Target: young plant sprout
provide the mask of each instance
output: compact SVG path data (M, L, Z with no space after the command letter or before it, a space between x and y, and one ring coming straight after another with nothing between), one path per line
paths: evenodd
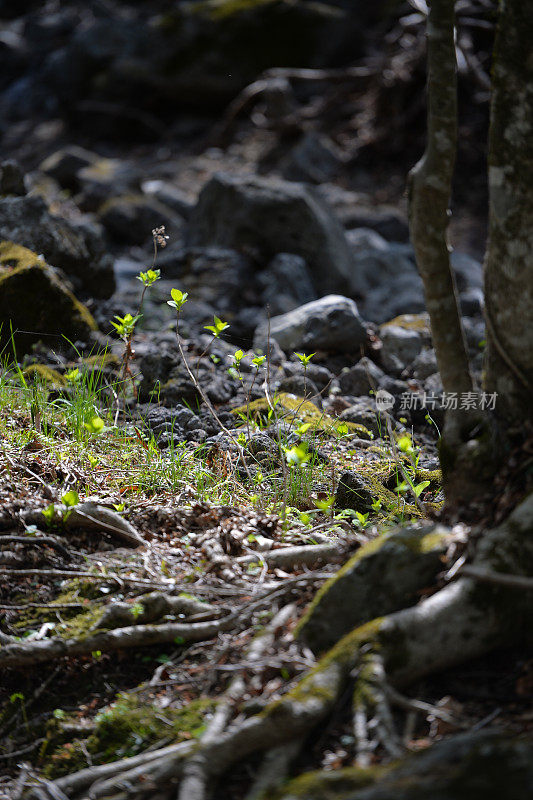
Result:
M154 268L157 258L158 248L165 248L169 237L165 232L165 226L160 226L152 230L152 235L154 251L152 266L145 272L141 271L136 278L142 283L143 287L136 315L134 316L128 313L123 317L115 315L116 322L110 321L119 336L123 341L125 346L122 361L122 387L125 394L126 377L130 377L134 400L137 400L137 390L134 377L131 371L130 364L135 354L132 346L132 342L136 324L142 316L142 310L146 292L161 276L160 270Z

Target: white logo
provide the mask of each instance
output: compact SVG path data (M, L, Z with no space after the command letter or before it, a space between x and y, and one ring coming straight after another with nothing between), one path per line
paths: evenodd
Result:
M395 404L395 400L394 396L385 390L381 389L376 392L375 401L376 399L376 406L378 411L386 411L392 408Z

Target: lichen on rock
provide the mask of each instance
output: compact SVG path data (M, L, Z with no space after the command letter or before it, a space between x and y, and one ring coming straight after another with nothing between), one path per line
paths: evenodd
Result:
M33 251L9 241L1 241L0 246L0 321L3 325L0 335L2 346L10 341L10 324L13 328L14 340L18 355L30 352L32 345L44 337L49 344L49 336L55 336L54 346L59 347L64 339L88 341L97 329L97 325L89 311L59 279L50 267Z

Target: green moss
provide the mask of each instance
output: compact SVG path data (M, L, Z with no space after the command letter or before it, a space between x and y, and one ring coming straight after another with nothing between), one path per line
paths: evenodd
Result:
M421 536L419 532L407 529L403 530L393 530L385 533L366 543L327 581L319 588L305 613L299 620L293 635L298 638L314 615L324 596L328 594L334 584L352 571L355 565L379 552L392 538L401 546L406 548L415 555L420 554L425 554L442 547L448 535L444 528L440 530L436 528Z
M275 396L275 412L277 416L290 422L299 423L310 423L310 431L340 435L346 432L353 433L368 439L372 438L371 432L364 426L356 423L346 422L332 417L322 412L311 402L287 393L281 393ZM249 414L257 421L264 421L267 417L270 410L270 406L266 398L260 398L247 405L233 409L231 413L235 415Z
M195 3L193 8L196 13L207 14L212 20L218 20L226 18L243 11L278 2L278 0L204 0L204 2Z
M37 381L45 383L56 388L64 388L67 384L66 379L57 370L42 364L34 364L25 368L23 371L24 377L30 381Z
M440 469L428 470L423 468L417 467L416 472L416 480L419 481L429 480L431 488L436 488L442 486L442 473Z
M402 314L385 323L380 327L384 328L391 326L397 326L407 330L411 330L423 333L431 334L429 318L427 314Z
M25 247L9 241L0 241L0 268L7 270L11 270L20 267L28 267L38 265L45 263L32 251Z
M18 630L37 629L46 622L57 623L53 630L53 635L64 639L81 638L90 633L92 628L100 619L106 607L107 599L105 602L96 584L78 579L73 579L53 601L46 607L40 608L30 608L25 612L20 613L14 625ZM59 611L61 622L59 622L57 613L54 609L54 605L62 605L71 603L82 603L79 608L64 608Z
M171 738L175 743L199 737L204 729L204 716L214 708L214 701L208 698L200 698L180 708L162 708L155 704L150 704L135 695L123 693L118 695L116 702L98 714L95 720L96 726L93 734L82 743L78 740L61 745L51 756L45 771L46 777L53 778L73 772L88 765L83 751L84 747L91 757L93 764L102 764L135 755L160 740ZM50 729L50 735L56 735L56 729L54 724Z
M0 321L4 323L0 344L10 343L10 322L15 332L14 339L18 354L30 352L32 345L44 335L59 337L56 346L61 343L61 335L71 340L90 338L91 331L97 331L97 326L89 311L61 282L55 273L32 251L10 242L0 242L0 261L3 266L0 270Z
M384 774L387 768L377 767L366 769L352 767L330 772L322 771L308 772L292 780L276 793L270 796L268 800L280 800L287 797L305 800L342 800L352 797L355 790L363 788L372 784Z

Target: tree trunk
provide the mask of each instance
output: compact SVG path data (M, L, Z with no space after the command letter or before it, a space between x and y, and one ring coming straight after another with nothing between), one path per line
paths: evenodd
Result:
M494 62L489 150L489 242L485 264L485 298L487 329L486 373L485 384L486 392L497 392L496 413L498 418L520 424L533 418L533 55L533 9L531 3L520 0L502 0Z
M456 66L454 36L454 0L431 0L427 28L428 52L428 81L427 92L428 104L427 145L423 156L412 170L409 177L410 199L410 228L418 269L423 280L427 307L429 312L433 339L444 392L471 392L473 388L465 342L458 307L455 285L450 263L446 234L448 224L449 204L456 152L457 126Z

